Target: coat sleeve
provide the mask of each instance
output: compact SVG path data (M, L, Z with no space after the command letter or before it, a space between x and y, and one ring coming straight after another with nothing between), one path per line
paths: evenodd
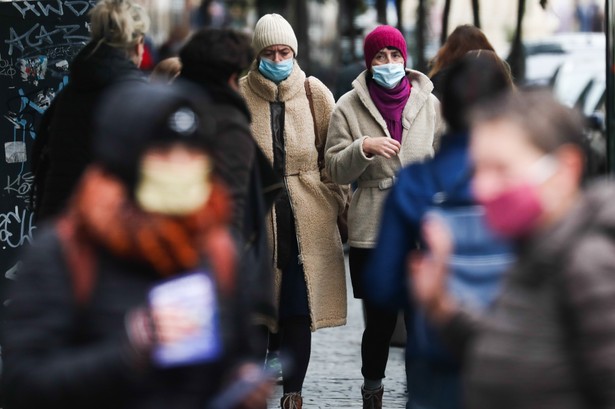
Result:
M249 123L236 109L222 104L213 108L217 119L217 131L215 137L211 141L216 148L213 152L216 170L224 182L232 200L233 215L231 226L239 235L243 230L243 220L241 216L245 208L251 169L255 159L255 144L249 127Z
M612 237L608 237L604 234L591 234L572 250L571 259L564 276L563 297L565 312L563 316L564 322L571 324L567 326L568 336L572 341L570 348L574 360L579 363L578 378L594 408L615 408L615 256Z
M326 168L334 182L341 184L350 184L360 177L370 164L373 158L368 158L364 153L362 147L363 141L369 136L353 135L351 131L347 112L351 111L348 105L352 96L352 92L342 97L333 111L328 131L327 140L325 151L325 160Z
M7 406L25 408L59 407L69 401L78 406L89 407L88 402L104 397L109 391L116 392L132 377L137 375L138 371L132 364L133 354L126 334L119 334L112 340L75 347L78 326L77 311L67 270L61 262L59 241L46 236L38 238L39 244L29 249L24 256L23 267L9 294L10 303L5 312L5 320L2 330L2 348L4 368L2 379Z

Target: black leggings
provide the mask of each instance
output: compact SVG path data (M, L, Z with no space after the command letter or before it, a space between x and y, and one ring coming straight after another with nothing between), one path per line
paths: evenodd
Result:
M365 314L365 329L363 333L361 347L362 367L361 371L363 376L368 379L373 380L381 379L385 377L385 371L388 359L390 343L397 321L397 312L380 308L363 299L363 303ZM349 254L349 264L353 287L353 291L356 298L364 298L366 289L362 286L362 274L372 250L370 249L357 248L351 247Z
M284 319L280 323L280 330L279 334L280 348L283 378L283 392L288 393L301 391L307 371L311 353L311 341L310 318L306 316L297 316Z

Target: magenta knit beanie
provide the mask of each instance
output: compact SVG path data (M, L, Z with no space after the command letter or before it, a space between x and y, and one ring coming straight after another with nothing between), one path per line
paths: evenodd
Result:
M405 66L407 59L407 47L406 42L401 32L397 29L391 26L383 25L377 27L366 36L364 42L364 54L366 67L368 70L371 66L371 62L375 55L382 49L386 47L393 47L399 50L402 54Z

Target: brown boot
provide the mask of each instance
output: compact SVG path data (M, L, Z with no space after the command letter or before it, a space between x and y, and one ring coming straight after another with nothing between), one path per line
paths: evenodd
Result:
M302 398L300 392L295 392L291 393L287 393L282 396L280 403L282 409L302 409Z
M381 385L379 389L373 390L365 390L362 385L361 389L363 404L363 409L382 409L382 402L384 387Z

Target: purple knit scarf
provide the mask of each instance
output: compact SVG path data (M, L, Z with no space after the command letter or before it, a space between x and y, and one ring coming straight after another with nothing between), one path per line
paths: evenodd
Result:
M402 114L410 95L412 86L406 76L404 77L397 86L392 89L387 89L378 85L372 80L368 80L368 89L372 100L384 119L392 138L401 143L403 131L402 120Z

